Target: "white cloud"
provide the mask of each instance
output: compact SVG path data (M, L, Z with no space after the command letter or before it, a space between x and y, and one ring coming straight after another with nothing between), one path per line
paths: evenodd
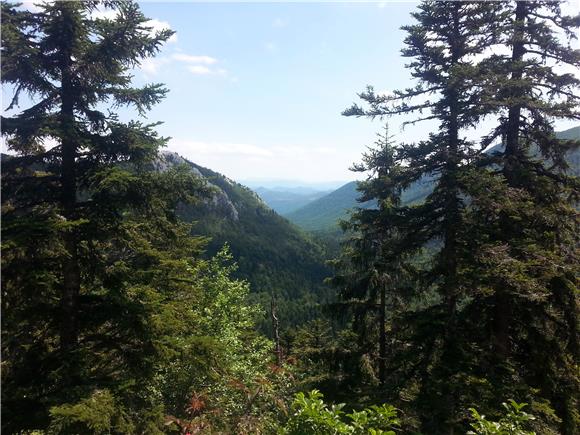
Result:
M41 12L42 10L41 4L42 5L51 3L50 1L44 0L34 0L30 1L28 0L24 0L26 1L22 1L21 8L29 11L35 13Z
M296 179L299 170L298 177L311 180L346 179L353 177L348 168L354 162L359 160L359 150L347 150L332 146L300 144L265 146L246 143L224 142L208 142L183 139L171 139L167 148L196 163L212 169L235 179L247 179L257 174L261 177ZM320 161L325 161L325 170L321 172Z
M214 143L183 140L171 140L169 144L169 149L176 151L186 157L194 157L199 155L214 156L220 156L229 155L251 157L273 157L273 152L266 148L254 145L241 143Z
M198 56L194 55L190 55L182 53L176 53L172 55L173 59L181 62L198 64L202 64L211 65L217 63L217 59L209 56L204 55Z
M153 76L157 74L162 66L168 63L169 59L162 57L155 58L147 58L141 61L140 68L144 72L146 76Z
M197 155L220 156L228 155L283 159L292 158L301 158L305 156L320 155L320 156L333 154L336 150L328 146L283 145L277 145L266 147L252 144L240 143L194 141L188 140L172 139L169 144L170 149L183 154L185 157Z
M145 23L146 26L151 28L151 31L155 33L168 29L172 29L169 23L165 21L161 21L157 19L151 19ZM169 43L176 43L178 40L177 35L175 32L168 40Z
M580 12L580 2L577 1L579 0L565 0L561 2L560 6L562 11L564 15L577 16Z
M119 14L118 10L111 9L102 7L99 7L90 14L93 19L103 19L112 20L116 19ZM150 28L149 34L152 35L159 32L167 29L171 30L171 26L168 22L157 19L152 19L145 22L144 26ZM170 43L175 43L178 41L177 34L174 34L166 41Z
M192 73L198 75L208 75L212 73L211 69L205 66L201 65L191 65L186 68Z
M91 18L96 19L105 19L112 20L116 18L119 14L118 10L107 8L100 6L91 12ZM54 0L24 0L22 3L21 8L37 13L42 11L41 5L53 3ZM146 27L151 27L151 34L167 29L171 29L170 23L156 19L151 19L144 23ZM178 39L177 34L173 34L167 41L171 43L176 43Z
M91 18L96 19L102 19L113 20L117 17L118 13L118 11L110 9L106 9L101 7L99 7L91 13Z
M219 62L216 58L205 55L194 55L178 52L173 54L170 56L144 59L141 64L141 69L146 76L153 76L158 74L163 66L173 63L183 64L185 66L186 70L196 75L216 75L224 77L228 75L228 71L224 67L216 68L211 68L210 65L213 65Z

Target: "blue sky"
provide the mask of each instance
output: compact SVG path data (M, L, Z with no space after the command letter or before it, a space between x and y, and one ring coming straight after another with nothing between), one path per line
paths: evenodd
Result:
M155 29L169 27L177 32L156 58L147 60L135 72L135 83L162 82L170 89L167 98L149 113L148 120L165 122L158 130L164 135L172 137L168 148L199 164L241 181L266 179L295 180L302 184L350 180L357 176L347 169L374 140L383 122L342 117L340 112L357 100L356 94L370 84L382 92L413 85L400 52L405 34L399 28L412 22L410 15L419 2L338 2L316 3L294 2L146 2L140 4ZM401 119L394 118L389 121L392 133L401 141L414 141L426 137L437 125L425 122L401 131ZM564 123L556 126L565 129L574 124ZM23 7L35 8L29 1Z
M150 118L165 120L161 132L172 137L169 147L190 159L239 180L262 178L295 179L313 182L350 179L354 176L347 168L358 159L365 145L372 143L380 123L342 117L339 113L356 99L356 93L371 83L379 89L401 87L409 83L399 51L404 34L398 29L402 24L410 22L409 14L416 4L407 2L385 4L325 3L145 3L141 6L146 15L168 25L177 32L177 40L167 44L158 58L145 64L138 80L164 81L171 90L166 100L150 114Z

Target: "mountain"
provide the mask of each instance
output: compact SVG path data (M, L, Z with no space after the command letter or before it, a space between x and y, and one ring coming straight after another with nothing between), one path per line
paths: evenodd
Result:
M356 187L358 182L354 181L346 184L334 191L316 200L293 212L286 214L287 218L302 228L309 231L319 231L328 229L336 226L339 219L344 218L349 210L355 206L360 205L356 201L358 194Z
M329 193L328 191L319 191L306 187L298 187L286 188L280 187L272 189L263 187L259 187L253 190L274 210L281 215L286 214L298 209L315 200Z
M348 211L356 207L371 207L369 203L361 204L357 202L358 193L356 189L357 182L350 182L336 190L292 212L285 214L288 219L305 230L316 232L335 232L338 228L338 221L347 217ZM403 203L411 204L424 200L433 188L434 176L423 178L409 187L402 195ZM576 176L580 176L580 150L576 149L570 152L566 158L570 166L569 173ZM572 140L580 140L580 126L556 133L557 138ZM501 146L497 145L486 151L490 153L502 150Z
M336 189L348 182L344 180L338 181L322 181L318 182L301 180L285 179L253 178L249 178L247 179L238 179L237 181L241 184L255 190L261 187L273 190L292 191L298 193L302 191L331 191Z
M325 264L325 251L310 236L271 209L255 192L223 175L189 161L175 153L165 152L158 157L157 170L177 165L186 165L198 176L203 178L215 191L203 204L183 206L179 211L180 217L187 222L195 222L194 233L211 237L207 249L210 256L227 243L239 267L237 276L248 281L251 285L254 299L266 307L270 305L272 292L278 295L278 309L281 325L296 324L314 317L317 303L328 299L331 292L322 282L331 272ZM269 324L269 319L264 319L264 329Z
M312 202L293 212L285 214L288 219L305 230L316 232L337 229L339 220L347 217L348 211L356 207L368 208L374 205L370 202L360 204L357 200L359 194L357 190L357 182L353 181L344 185L338 189ZM425 177L405 191L402 196L403 202L412 203L419 201L425 198L432 189L432 177Z
M236 277L248 281L251 286L253 302L260 303L267 310L271 303L272 295L276 295L278 315L282 329L298 325L319 315L319 303L331 300L333 292L322 281L332 273L326 263L328 255L322 243L317 242L309 235L270 208L255 192L225 176L187 160L175 153L166 151L159 154L151 170L164 171L179 165L186 165L195 176L203 179L213 192L208 198L196 205L181 205L178 210L179 217L184 221L193 223L194 234L210 237L206 249L208 256L213 256L227 243L238 266ZM265 316L260 325L263 332L270 333L270 319ZM1 161L6 162L14 157L1 153Z

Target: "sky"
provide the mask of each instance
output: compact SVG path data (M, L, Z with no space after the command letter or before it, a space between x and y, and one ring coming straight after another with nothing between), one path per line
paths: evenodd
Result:
M404 88L413 84L400 52L405 34L399 27L412 22L411 14L418 2L328 2L324 3L284 2L147 2L140 3L142 10L155 28L168 27L177 32L155 58L146 60L135 73L135 85L153 82L164 83L170 90L167 98L146 115L149 121L164 121L158 130L162 135L171 137L167 148L198 164L210 168L238 181L275 180L296 180L303 184L351 180L357 176L348 169L374 141L384 121L343 117L340 113L358 99L356 95L370 85L380 92ZM398 141L414 141L426 137L437 125L425 123L401 130L401 119L394 118L389 121L393 133Z
M171 89L167 99L150 114L151 119L162 119L166 124L159 130L172 138L168 147L199 164L215 170L237 180L288 179L316 182L353 179L354 175L348 169L359 157L365 146L371 144L381 123L343 117L340 113L357 99L357 94L372 82L378 89L403 86L409 81L399 52L404 34L398 28L409 21L409 14L416 4L407 2L387 4L321 3L147 3L141 5L145 15L170 24L178 39L168 44L158 58L145 65L144 78L165 83Z

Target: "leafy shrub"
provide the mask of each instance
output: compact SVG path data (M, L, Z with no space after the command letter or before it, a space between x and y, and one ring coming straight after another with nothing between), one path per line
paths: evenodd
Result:
M313 390L307 394L297 393L291 407L293 412L286 425L280 432L285 435L302 435L306 434L313 435L356 434L387 435L395 435L394 428L399 426L396 409L389 405L372 406L361 411L354 411L349 414L342 411L344 404L328 405L323 401L323 394L317 390Z
M505 415L498 421L490 421L486 419L485 415L481 415L473 408L470 409L474 422L470 424L473 430L468 432L469 435L535 435L535 431L528 431L523 428L527 423L535 419L535 417L523 411L523 408L528 405L524 403L519 404L511 399L506 403L501 403L505 410Z

